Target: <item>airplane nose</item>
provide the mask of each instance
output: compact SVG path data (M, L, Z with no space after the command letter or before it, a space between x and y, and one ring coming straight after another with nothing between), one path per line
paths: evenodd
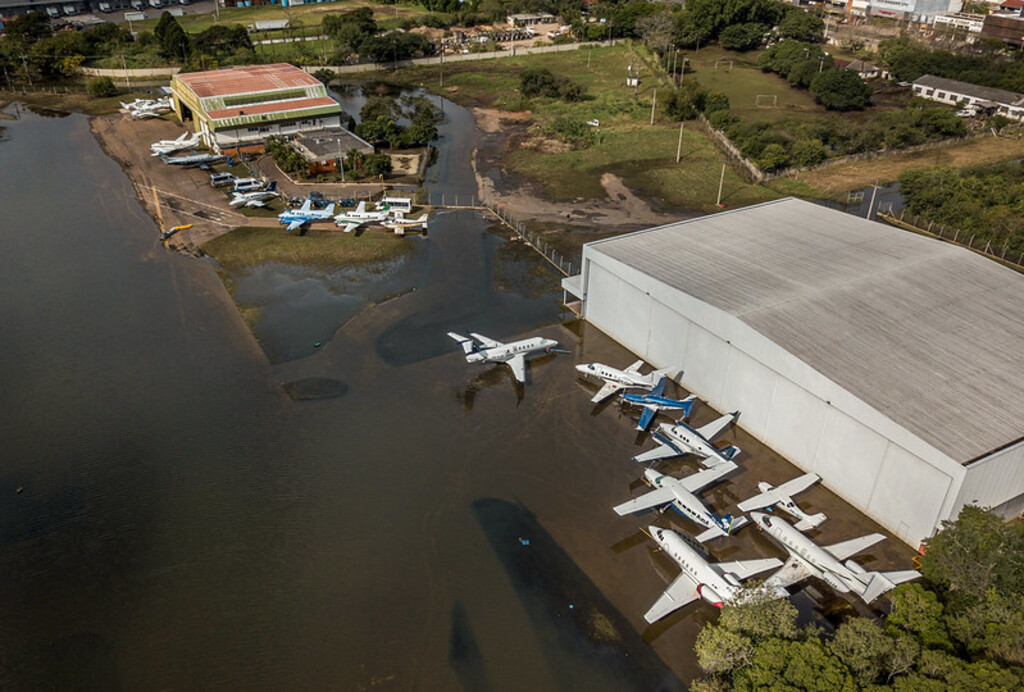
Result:
M580 364L575 366L575 368L578 372L582 373L586 373L588 369L587 365Z

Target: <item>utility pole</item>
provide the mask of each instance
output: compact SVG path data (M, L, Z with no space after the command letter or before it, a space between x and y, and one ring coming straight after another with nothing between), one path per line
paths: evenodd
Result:
M125 79L128 88L130 91L132 87L128 71L124 54L121 54L121 59L123 67Z
M681 159L681 148L684 122L682 120L680 123L679 135L678 139L677 148L676 163L678 164Z
M656 101L656 94L657 92L655 87L653 94L652 105L650 123L653 127L655 115Z
M727 164L723 163L718 191L718 195L716 205L721 209L721 201L724 182L724 177Z
M870 220L871 218L872 209L874 205L876 195L878 187L878 179L873 186L873 190L872 194L867 212L866 219Z

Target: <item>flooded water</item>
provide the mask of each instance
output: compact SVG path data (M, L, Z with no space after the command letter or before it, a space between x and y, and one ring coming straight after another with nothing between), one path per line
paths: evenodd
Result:
M629 458L650 443L616 405L591 406L592 388L576 379L575 362L631 362L630 354L595 330L573 323L560 307L557 277L537 257L489 231L487 222L466 211L439 214L414 272L416 289L358 311L312 355L271 365L249 333L209 263L165 253L122 172L99 151L82 116L51 120L29 115L10 123L0 149L0 427L0 689L292 689L639 690L676 689L698 673L691 650L697 631L718 612L700 603L647 627L641 616L678 572L637 529L656 520L693 535L697 529L670 515L617 516L609 509L637 492L639 471ZM573 353L533 360L526 388L515 387L506 368L469 366L444 334L466 328L506 340L533 333L557 339ZM796 470L737 429L724 436L744 449L743 472L704 495L717 512L756 492L757 480L792 478ZM802 495L806 509L830 514L817 539L830 543L875 529L823 488ZM747 530L710 548L718 560L780 554L763 535ZM807 619L824 619L851 608L810 588L797 598ZM905 553L888 541L861 561L903 568ZM698 426L716 415L705 406L694 413ZM693 468L691 462L672 462L666 471Z

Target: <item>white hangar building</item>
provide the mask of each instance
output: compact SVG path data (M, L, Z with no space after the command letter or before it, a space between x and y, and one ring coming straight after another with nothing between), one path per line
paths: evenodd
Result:
M657 367L680 367L681 384L720 411L741 410L740 426L804 470L820 474L826 486L913 546L932 535L942 520L955 518L965 503L993 507L1008 517L1024 510L1024 276L968 250L796 199L785 199L589 243L584 248L581 274L564 280L563 287L581 300L582 317Z

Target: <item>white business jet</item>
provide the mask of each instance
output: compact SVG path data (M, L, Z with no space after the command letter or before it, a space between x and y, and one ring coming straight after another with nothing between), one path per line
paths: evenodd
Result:
M668 372L671 368L655 370L645 375L640 374L640 369L644 364L644 360L638 360L623 371L601 363L579 364L575 368L581 374L602 380L604 384L591 400L592 403L597 403L625 389L638 389L648 391L653 390L661 380L663 375Z
M680 479L662 474L652 469L645 470L645 480L655 489L639 497L614 507L614 511L621 516L670 503L672 507L681 515L707 529L697 536L696 540L702 543L712 538L729 535L732 530L739 528L748 522L746 517L733 518L730 514L719 517L710 512L704 504L694 493L718 481L738 467L735 463L727 462Z
M680 608L700 598L720 609L726 601L733 601L743 588L740 581L782 565L782 561L775 558L716 563L710 563L674 531L654 526L649 526L650 535L666 553L680 565L682 571L643 617L649 623L653 623Z
M853 593L869 604L899 584L919 577L920 573L914 570L883 572L868 571L852 560L846 559L886 538L877 533L827 546L820 546L799 531L781 517L773 517L754 511L751 516L758 526L787 550L791 555L782 568L765 581L765 586L771 588L786 587L812 576L820 578L839 593Z
M471 333L469 338L450 331L448 336L458 342L462 347L468 363L505 363L511 368L514 378L521 383L525 383L527 358L546 353L569 353L557 348L559 342L541 337L534 337L506 344L476 333Z
M821 479L815 474L809 473L775 487L765 482L760 482L758 486L760 494L743 501L737 505L741 511L748 512L774 506L786 512L798 520L794 527L800 531L806 531L816 527L828 519L824 513L808 515L792 500L792 496L801 492Z
M727 414L699 428L692 428L681 419L674 424L661 423L652 436L659 443L657 447L632 458L637 462L648 462L670 457L693 454L701 458L701 464L708 468L730 462L741 451L738 447L730 446L720 450L710 442L739 416L739 411Z

